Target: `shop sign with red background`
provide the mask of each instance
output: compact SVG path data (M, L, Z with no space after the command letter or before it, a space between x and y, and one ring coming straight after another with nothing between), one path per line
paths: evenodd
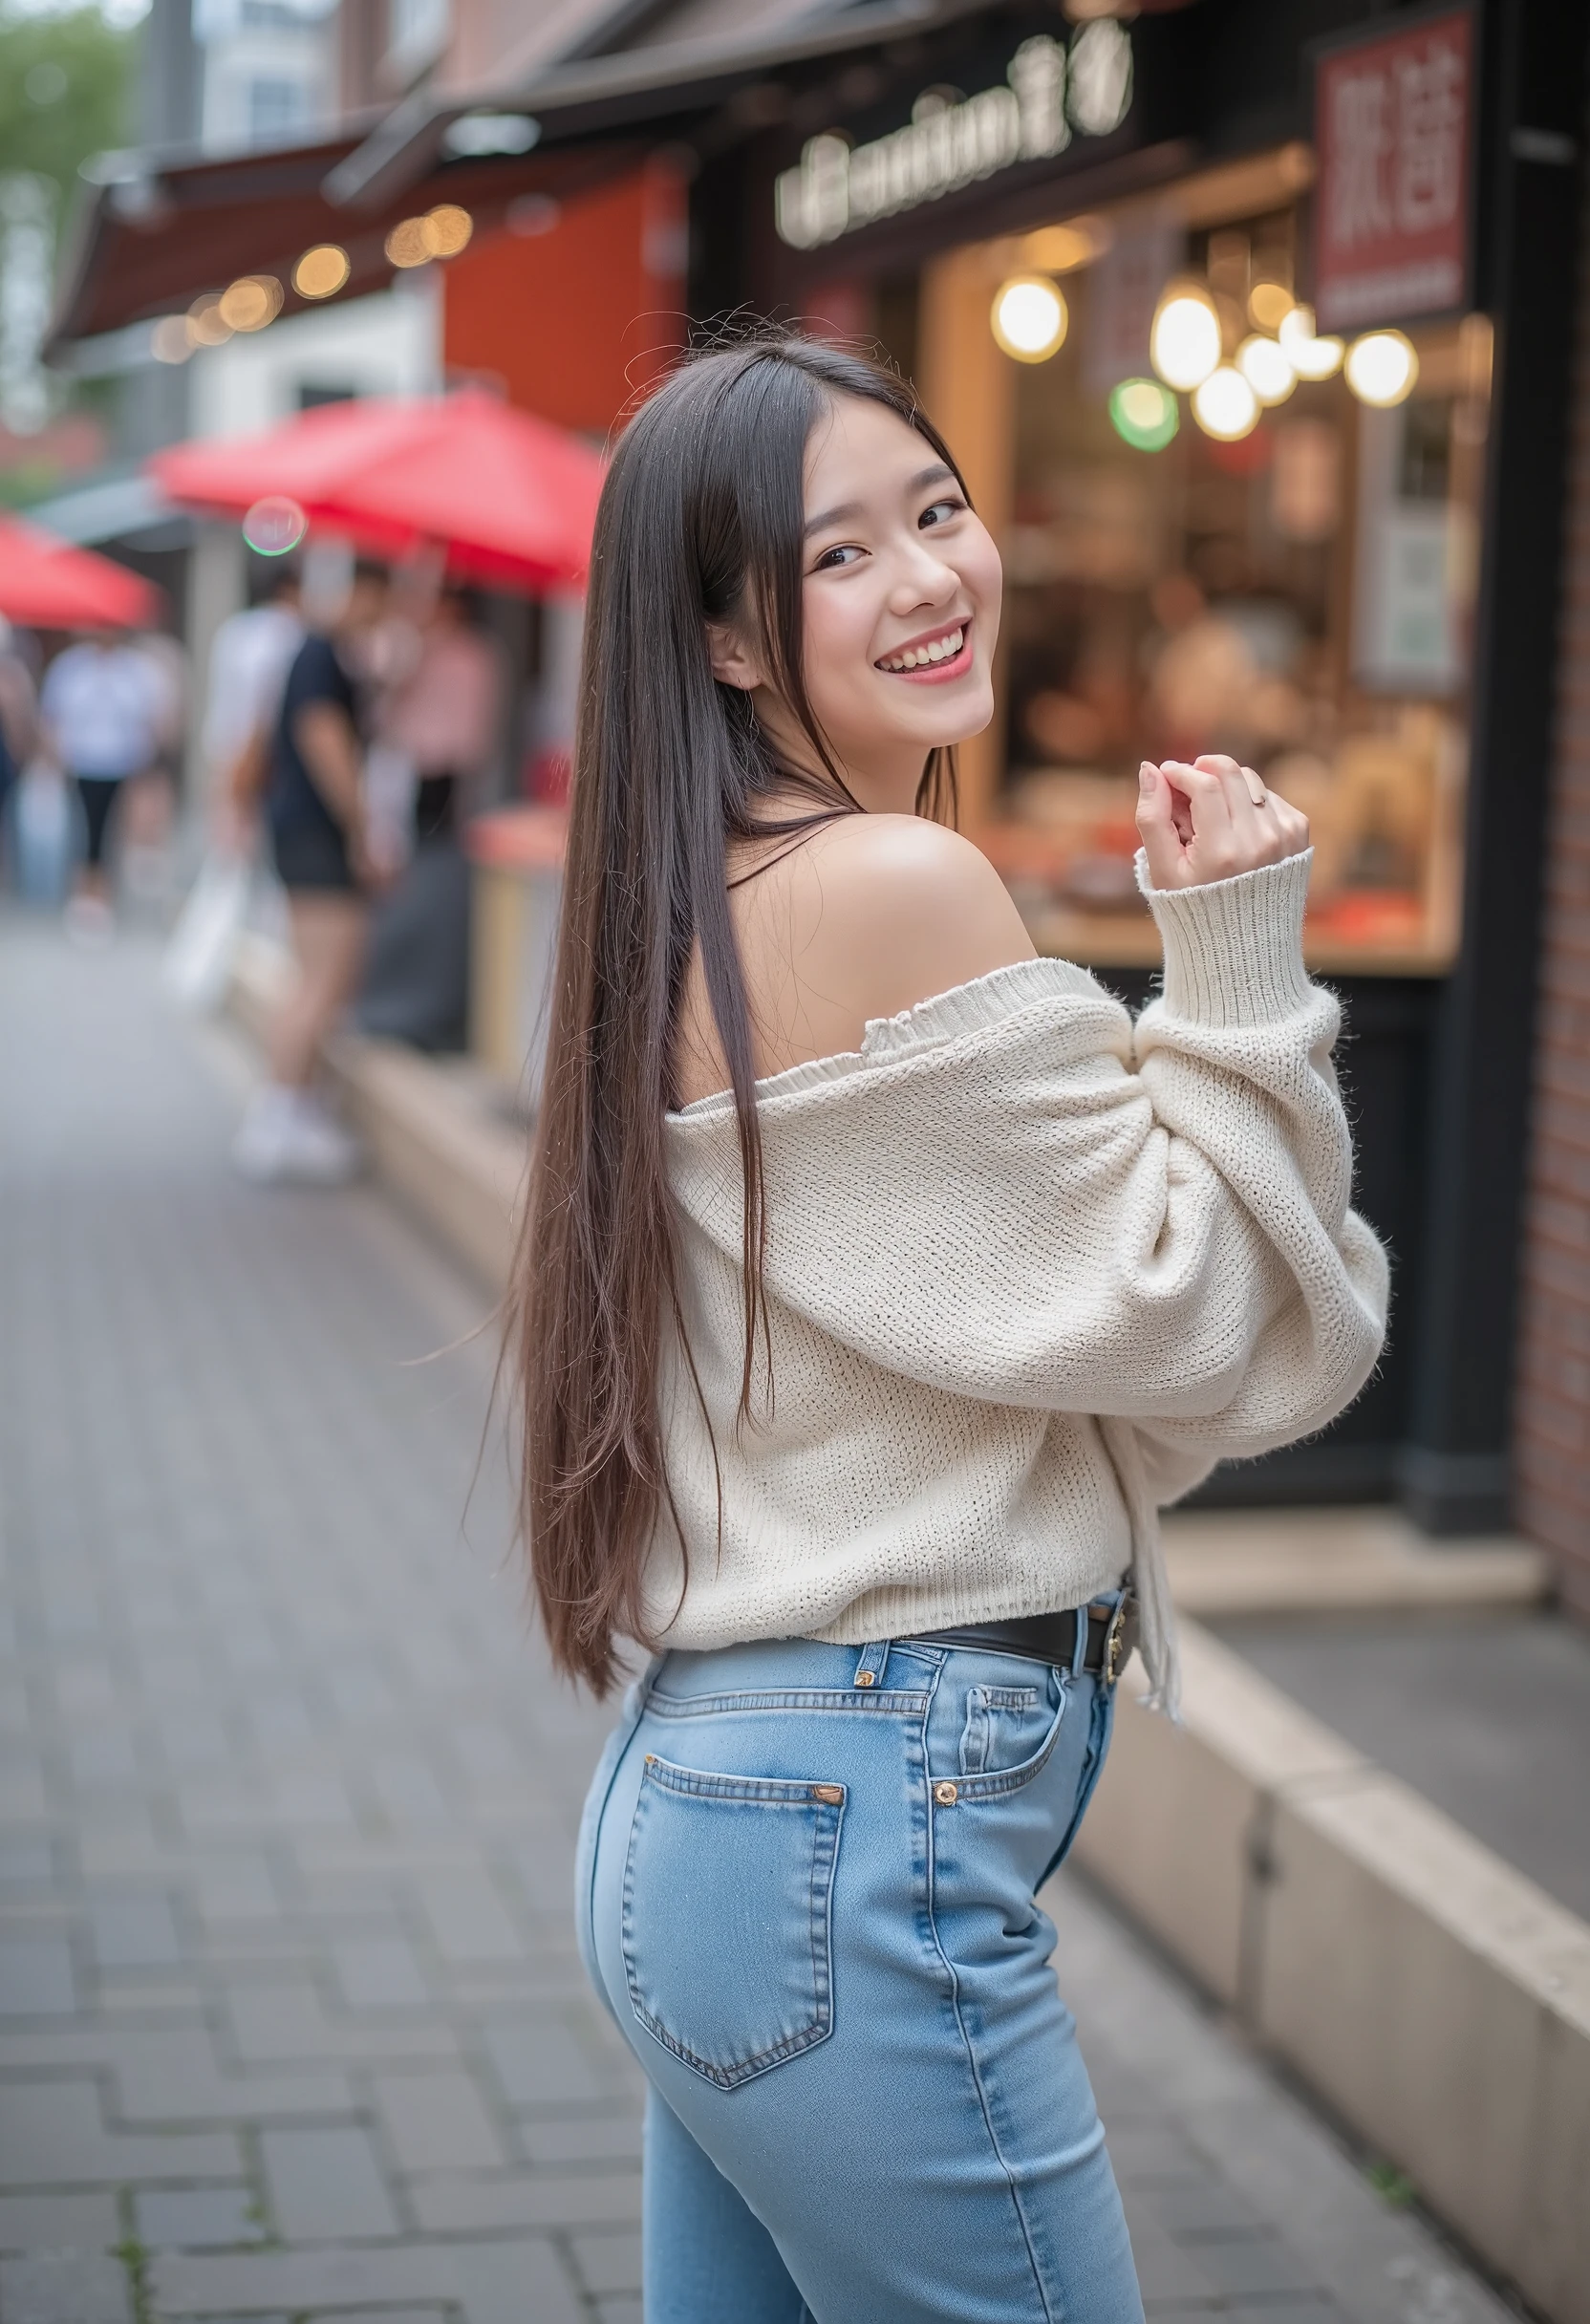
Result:
M1336 331L1396 323L1457 309L1466 304L1469 283L1470 187L1475 88L1473 21L1469 9L1460 7L1322 51L1316 63L1315 306L1320 330Z

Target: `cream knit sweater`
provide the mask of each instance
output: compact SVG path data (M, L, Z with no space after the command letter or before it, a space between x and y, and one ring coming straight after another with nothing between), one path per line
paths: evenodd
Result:
M699 1395L675 1338L665 1347L662 1412L674 1512L659 1522L647 1576L649 1612L666 1645L690 1649L798 1634L847 1644L1077 1605L1133 1567L1144 1612L1143 1652L1155 1699L1175 1708L1174 1648L1155 1514L1227 1455L1254 1455L1321 1428L1358 1393L1379 1356L1388 1290L1386 1256L1350 1208L1352 1149L1331 1063L1339 1005L1303 970L1300 938L1310 860L1303 855L1226 881L1170 893L1146 891L1165 945L1164 992L1135 1020L1083 969L1050 958L1006 967L867 1028L862 1050L793 1067L759 1085L768 1231L765 1274L771 1361L749 1425L737 1418L742 1362L741 1182L732 1101L717 1094L667 1117L668 1163L677 1208L685 1323Z

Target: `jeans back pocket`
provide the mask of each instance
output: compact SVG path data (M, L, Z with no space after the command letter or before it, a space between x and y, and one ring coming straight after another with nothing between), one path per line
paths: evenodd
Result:
M622 1948L632 2007L641 2026L687 2065L721 2088L733 2088L826 2039L832 2029L831 1896L846 1794L843 1784L715 1775L680 1768L648 1754L630 1836L623 1898Z

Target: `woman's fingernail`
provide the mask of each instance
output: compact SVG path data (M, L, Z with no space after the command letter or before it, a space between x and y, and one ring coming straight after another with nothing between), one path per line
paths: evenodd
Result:
M1156 771L1152 764L1145 761L1140 764L1140 789L1143 794L1150 794L1154 788Z

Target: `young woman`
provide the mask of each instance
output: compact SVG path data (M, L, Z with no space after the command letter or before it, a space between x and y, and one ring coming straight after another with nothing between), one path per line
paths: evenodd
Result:
M1140 878L1165 941L1164 994L1134 1022L1085 972L1034 951L999 878L947 825L950 747L988 723L1001 570L948 451L898 378L805 341L757 340L687 364L631 422L606 482L592 566L563 928L514 1323L526 1428L524 1517L540 1606L560 1666L606 1690L628 1641L651 1652L591 1790L577 1903L590 1972L649 2077L645 2208L647 2324L1125 2324L1142 2313L1122 2212L1035 1892L1067 1847L1103 1765L1119 1667L1137 1630L1153 1695L1173 1708L1174 1659L1154 1514L1226 1454L1252 1454L1320 1427L1359 1390L1380 1349L1387 1280L1380 1247L1349 1208L1351 1150L1330 1062L1338 1010L1300 961L1307 826L1250 772L1222 758L1142 770Z

